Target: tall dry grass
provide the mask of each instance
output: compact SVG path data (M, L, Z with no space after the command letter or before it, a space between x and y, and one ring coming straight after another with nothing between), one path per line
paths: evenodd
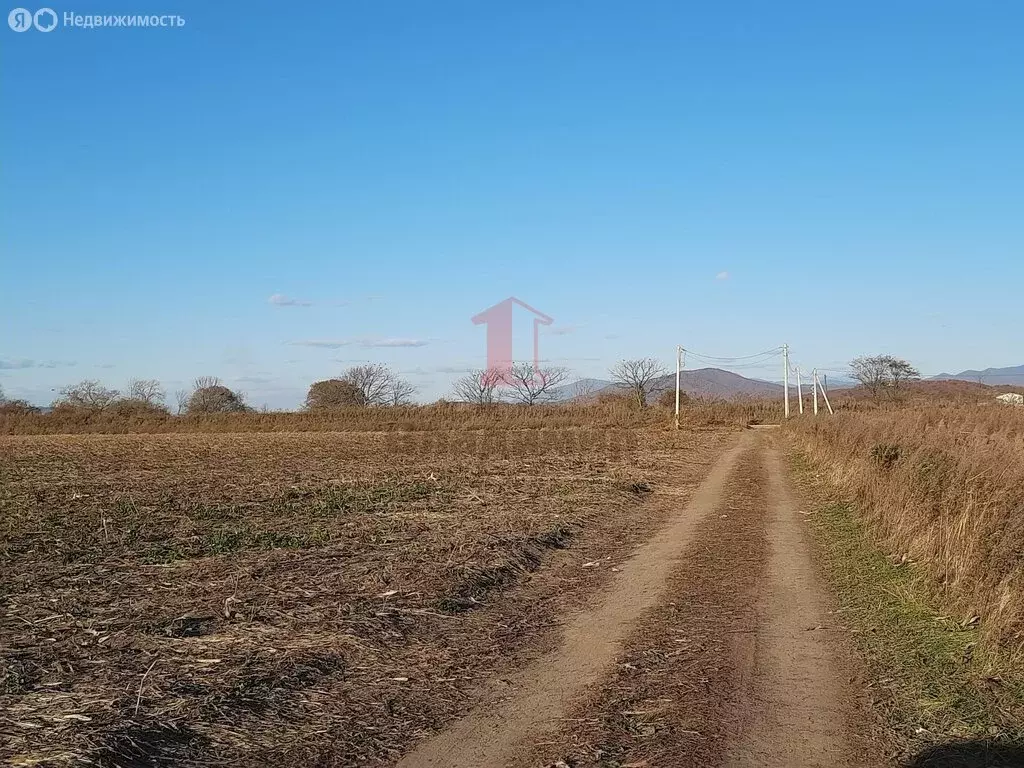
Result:
M983 637L991 644L1024 654L1024 410L992 404L930 406L840 414L831 418L799 419L789 427L797 442L833 484L853 496L871 531L894 558L916 562L942 609L969 622L980 616Z
M355 407L322 411L225 413L194 416L173 416L169 414L124 414L109 410L66 409L44 414L0 414L0 434L63 434L104 433L111 434L248 432L407 431L568 428L613 428L670 427L673 417L671 410L658 406L639 408L623 400L619 402L534 406L500 405L483 406L447 403L377 408ZM753 422L777 422L781 416L781 404L769 401L712 401L691 403L682 410L681 423L685 427L740 425Z

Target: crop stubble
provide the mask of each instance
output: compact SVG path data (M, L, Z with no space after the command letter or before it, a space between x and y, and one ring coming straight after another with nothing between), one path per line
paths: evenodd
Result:
M644 500L666 487L692 489L727 442L719 430L668 433L651 430L569 429L486 432L97 435L0 437L0 553L5 575L0 591L0 759L70 764L85 760L106 766L268 764L370 765L392 763L414 740L468 709L481 682L536 656L556 641L558 617L601 586L608 568L581 566L626 551L656 528L664 513Z

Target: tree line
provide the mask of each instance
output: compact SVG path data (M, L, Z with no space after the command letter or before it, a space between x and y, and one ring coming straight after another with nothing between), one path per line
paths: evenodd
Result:
M614 388L598 392L591 381L581 380L566 392L570 369L555 366L542 368L528 363L517 363L506 369L483 369L470 372L454 382L452 394L455 401L480 405L510 403L531 406L562 400L624 399L643 409L655 395L663 406L674 407L675 389L660 383L667 371L655 357L621 360L607 371ZM417 389L382 363L350 366L337 377L315 382L309 387L303 408L314 411L346 407L378 407L411 405ZM61 389L51 407L54 412L78 411L107 412L122 416L170 414L165 388L156 379L131 379L124 391L108 388L97 380L87 379ZM177 415L196 415L253 411L243 392L229 388L216 376L197 377L190 388L174 392ZM906 383L920 378L919 372L909 362L889 355L856 358L851 364L851 376L876 398L900 396ZM0 413L29 413L41 410L26 401L6 399L0 387ZM681 403L690 399L681 394Z
M664 368L654 357L620 361L609 369L608 374L615 390L598 394L587 380L578 381L568 393L563 390L570 377L570 371L563 367L538 367L528 363L517 363L506 369L485 369L473 371L457 380L452 389L457 400L480 405L508 402L530 406L547 403L557 399L589 400L595 397L608 398L626 398L639 407L647 407L649 397L654 393L656 381L666 373Z
M568 393L561 391L571 377L568 368L554 366L542 368L526 363L518 363L504 370L478 370L462 377L454 383L452 394L454 400L472 404L513 403L530 406L548 403L558 399L587 400L597 393L585 382L580 382ZM314 382L309 388L304 403L304 409L312 411L346 407L386 407L412 404L417 389L384 364L367 364L349 367L337 377ZM94 379L86 379L61 389L51 405L52 412L102 412L123 416L169 415L168 393L158 379L130 379L124 390L113 389ZM244 392L229 387L217 376L203 376L195 379L190 388L173 392L177 415L196 415L253 411ZM664 374L664 368L652 358L620 361L608 373L618 389L605 397L627 397L641 407L646 406L653 380ZM0 413L31 413L41 410L26 401L5 399L0 388Z
M312 410L344 406L381 406L410 404L416 388L383 365L370 364L350 367L337 378L316 382L309 388L305 408ZM124 390L109 388L96 379L86 379L61 389L50 410L57 414L69 412L102 412L123 416L168 415L172 412L167 404L168 394L161 383L154 379L131 379ZM219 377L202 376L195 379L190 388L176 391L174 395L177 415L200 415L222 413L241 413L254 410L246 401L245 393L227 386ZM32 413L42 410L23 400L6 399L0 388L0 413Z

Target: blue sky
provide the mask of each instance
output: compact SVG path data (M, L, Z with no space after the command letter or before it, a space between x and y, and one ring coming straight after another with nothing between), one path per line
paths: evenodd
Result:
M143 1L53 6L79 14L180 13L182 29L58 29L48 34L0 29L0 249L5 299L0 309L0 384L8 394L46 404L61 385L92 377L118 388L131 376L160 378L172 392L197 375L214 374L247 391L256 405L294 406L310 383L361 360L384 361L413 380L425 400L445 394L456 371L485 364L484 332L469 317L512 294L556 319L540 338L541 356L597 377L618 357L657 356L670 365L677 342L715 356L745 355L789 342L798 363L835 368L858 354L885 352L906 356L927 373L1023 363L1019 300L1024 279L1024 5L1006 2L526 2L191 3Z

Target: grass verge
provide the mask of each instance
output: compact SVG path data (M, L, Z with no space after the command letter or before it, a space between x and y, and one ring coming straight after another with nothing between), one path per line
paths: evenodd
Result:
M803 453L790 456L794 474L812 505L809 517L821 565L839 604L837 616L848 627L868 665L874 707L884 739L890 743L894 754L906 759L944 742L985 739L987 743L1024 744L1024 673L998 651L979 651L976 617L951 617L938 614L929 600L923 577L912 562L893 558L877 546L858 515L856 507L822 477Z

